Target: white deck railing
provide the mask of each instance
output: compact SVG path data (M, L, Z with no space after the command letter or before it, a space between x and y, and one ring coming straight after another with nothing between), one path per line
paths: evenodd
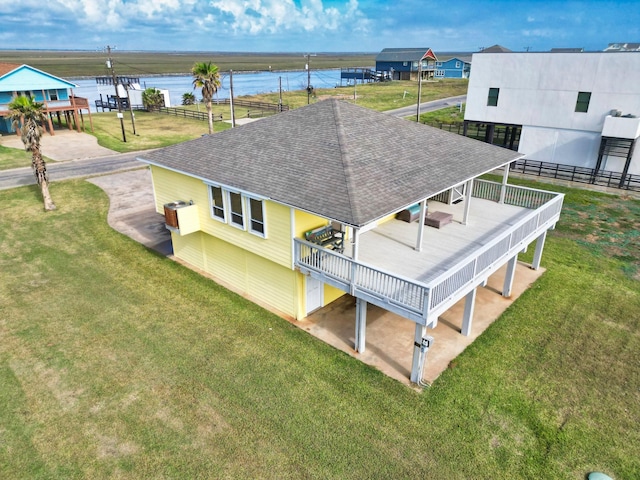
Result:
M473 197L497 201L502 198L504 203L533 210L513 226L498 234L456 265L437 277L425 283L410 279L352 259L301 239L295 239L295 265L306 273L314 273L324 281L351 294L423 324L427 323L429 318L442 313L479 284L542 233L553 226L558 219L562 207L563 195L545 191L509 185L504 187L499 183L484 181L475 181L473 191Z

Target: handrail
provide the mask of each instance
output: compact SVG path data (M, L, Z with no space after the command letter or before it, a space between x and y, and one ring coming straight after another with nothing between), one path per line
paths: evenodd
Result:
M431 300L430 311L458 291L467 283L473 281L498 260L508 254L524 240L533 234L538 232L541 226L560 212L564 195L558 193L555 197L523 218L507 231L493 239L452 268L425 283L433 292ZM499 246L503 247L490 261L483 261L481 270L477 268L479 260L485 255L489 255L491 251ZM461 277L457 282L452 281L457 277ZM512 242L515 236L518 242ZM446 292L440 292L444 288ZM551 193L540 190L540 192ZM445 288L451 285L452 288ZM544 219L541 223L540 218Z
M501 259L508 258L516 251L522 249L522 244L532 236L540 233L541 227L545 226L560 213L564 195L537 189L507 185L481 180L474 187L474 192L493 199L496 195L495 188L506 188L505 202L534 209L505 232L495 237L451 268L427 282L420 282L350 258L299 238L295 238L295 264L317 271L349 288L351 293L364 292L386 303L391 303L420 316L426 320L431 312L452 298L466 286L484 277Z
M294 238L295 246L296 264L317 270L330 277L350 286L350 294L357 290L364 291L388 302L392 302L418 314L423 314L424 306L424 297L429 293L424 285L414 280L359 261L355 261L350 258L318 245L299 238Z

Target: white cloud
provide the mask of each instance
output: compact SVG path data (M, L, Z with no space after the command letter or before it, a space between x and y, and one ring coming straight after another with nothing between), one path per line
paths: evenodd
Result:
M341 5L342 9L334 6L324 8L322 0L302 0L301 5L297 6L292 0L211 0L210 5L224 17L229 19L229 24L234 32L255 35L263 33L277 33L283 30L312 32L322 30L336 31L358 19L360 29L366 23L366 19L359 9L357 0L350 0Z

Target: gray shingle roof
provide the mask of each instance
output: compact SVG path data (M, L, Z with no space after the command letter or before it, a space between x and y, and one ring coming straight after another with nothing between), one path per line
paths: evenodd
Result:
M396 62L405 61L416 62L422 59L430 49L428 48L384 48L376 57L376 62Z
M350 225L361 226L520 157L518 153L434 128L367 109L342 101L331 99L270 117L236 128L143 154L140 160L258 195Z

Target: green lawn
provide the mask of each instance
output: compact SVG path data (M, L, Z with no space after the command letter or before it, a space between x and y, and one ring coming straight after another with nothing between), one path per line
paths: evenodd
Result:
M94 129L92 133L87 125L87 132L96 136L100 145L121 153L162 147L197 138L204 134L208 134L208 122L199 120L185 118L164 114L141 111L135 111L134 116L136 135L133 134L133 125L130 112L125 112L123 122L125 130L126 143L123 139L121 121L116 117L117 111L92 114ZM214 122L214 132L216 132L230 128L229 124L222 122Z
M23 149L19 149L7 147L0 145L0 170L12 169L14 168L31 167L32 157L31 153L26 151ZM48 163L53 161L45 156L45 161Z
M109 228L106 222L108 199L100 189L79 179L53 184L50 189L58 210L45 214L36 185L0 192L0 478L59 479L82 478L528 478L584 478L587 471L600 470L619 479L640 477L640 292L637 268L640 201L568 189L563 217L548 239L542 265L549 270L428 389L419 394L182 266L156 254Z

